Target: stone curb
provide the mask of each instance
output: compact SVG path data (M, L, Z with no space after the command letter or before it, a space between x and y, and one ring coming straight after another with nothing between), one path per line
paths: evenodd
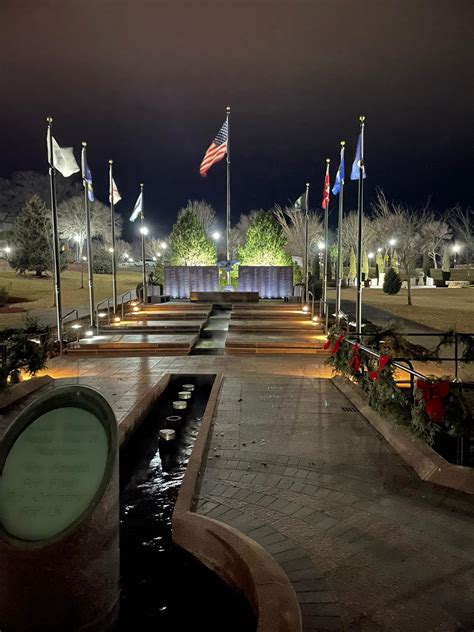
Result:
M456 465L448 462L421 439L412 434L409 430L393 421L384 419L376 411L370 407L366 398L360 387L341 377L334 377L331 381L349 400L367 420L385 439L408 465L413 468L420 479L437 485L446 487L470 494L474 494L474 468Z
M12 385L6 390L0 394L0 410L4 411L37 390L54 381L54 379L48 375L47 375L26 380L17 384Z
M172 517L172 531L173 541L196 557L208 567L219 574L226 582L238 588L246 597L253 608L258 620L258 632L302 632L301 614L295 591L281 568L265 550L253 540L234 528L217 520L195 513L195 508L207 455L213 420L223 376L220 372L216 377L202 421L201 426L186 471Z

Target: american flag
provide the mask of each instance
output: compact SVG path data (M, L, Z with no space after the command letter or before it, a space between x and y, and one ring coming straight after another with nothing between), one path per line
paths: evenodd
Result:
M207 150L200 165L200 172L201 176L205 176L212 165L221 160L227 154L228 136L228 123L227 118L220 130Z

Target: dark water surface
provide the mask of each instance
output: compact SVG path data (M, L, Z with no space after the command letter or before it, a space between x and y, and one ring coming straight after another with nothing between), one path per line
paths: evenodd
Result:
M185 470L214 380L215 375L172 375L168 388L132 438L122 450L120 455L121 505L120 525L122 590L119 631L154 630L162 632L182 632L199 629L205 632L250 632L256 629L255 618L244 597L230 588L213 573L187 553L173 545L171 538L171 516ZM195 384L195 389L187 411L175 411L171 403L177 399L183 384ZM180 436L174 449L159 441L159 428L174 427ZM183 417L181 422L167 422L166 418L172 415Z

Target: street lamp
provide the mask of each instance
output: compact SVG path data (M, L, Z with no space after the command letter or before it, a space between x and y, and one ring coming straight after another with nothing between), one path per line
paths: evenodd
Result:
M456 266L457 258L457 254L458 254L460 250L460 246L456 244L455 244L452 249L454 254L454 267Z
M396 243L396 239L392 238L388 241L390 248L390 267L393 267L393 258L394 246Z
M214 231L212 235L212 238L217 241L218 240L219 240L221 235L220 235L219 231Z
M146 226L142 226L140 229L140 233L145 236L150 232Z
M167 246L166 242L162 241L160 245L162 247L160 248L166 249L167 247Z
M9 255L10 254L12 249L11 248L10 246L6 246L4 249L7 255Z

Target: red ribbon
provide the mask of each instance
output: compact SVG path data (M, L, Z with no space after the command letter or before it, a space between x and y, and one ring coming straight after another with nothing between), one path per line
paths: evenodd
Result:
M423 380L417 380L416 385L418 389L422 390L426 414L434 421L439 422L443 421L445 412L444 407L444 400L449 395L451 384L447 381L430 382Z
M331 353L334 355L337 353L341 345L344 338L344 336L342 333L336 340L332 349Z
M379 358L378 364L379 368L376 372L376 370L369 371L369 378L373 381L377 381L380 375L380 374L385 367L389 362L391 358L389 354L385 354L387 355L381 355Z
M360 370L361 366L361 359L359 346L356 342L352 348L352 356L349 361L349 365L353 370L356 374Z
M330 337L328 337L323 347L324 350L330 349L329 348L331 344L331 342Z

